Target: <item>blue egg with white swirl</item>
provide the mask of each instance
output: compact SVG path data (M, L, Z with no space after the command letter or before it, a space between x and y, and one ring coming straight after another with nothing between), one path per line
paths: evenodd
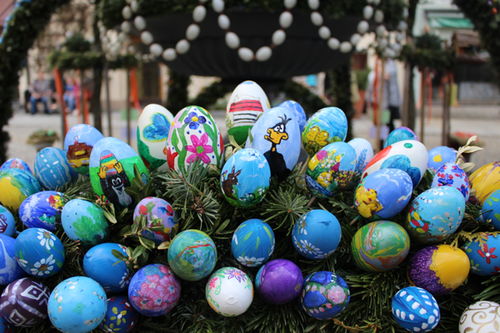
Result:
M9 236L13 236L16 232L16 224L15 219L11 212L5 207L1 205L0 206L0 234L6 235Z
M43 187L50 190L54 190L69 183L76 178L77 174L73 169L68 162L65 151L59 148L51 147L47 147L38 152L35 161L35 173L38 180L39 180Z
M6 285L24 276L24 272L18 264L15 257L15 246L16 240L9 236L0 233L0 285Z
M28 228L43 228L51 231L55 231L57 226L60 222L62 209L64 204L63 194L55 191L41 191L30 196L23 201L19 209L19 216L24 225Z
M358 173L362 173L362 172L368 163L374 156L374 152L373 148L371 144L368 140L361 138L354 138L347 143L355 149L356 155L356 165L355 169Z
M302 132L304 129L307 119L306 113L305 112L303 108L298 102L291 100L287 100L278 105L278 107L284 107L289 109L293 111L299 124L300 131Z
M11 158L6 161L0 166L0 170L5 170L13 168L24 170L32 174L32 172L29 166L24 160L17 158Z
M267 261L271 256L273 252L275 244L275 237L272 228L265 222L259 219L250 219L240 224L240 225L235 231L232 238L231 249L234 258L241 264L248 267L256 267L261 265Z
M398 291L392 299L392 315L396 322L404 329L411 332L428 332L434 329L438 324L440 320L440 310L437 302L431 293L422 288L416 287L407 287Z

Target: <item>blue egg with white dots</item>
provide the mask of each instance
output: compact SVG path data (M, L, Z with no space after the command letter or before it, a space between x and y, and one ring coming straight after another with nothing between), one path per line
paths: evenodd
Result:
M422 288L416 287L406 287L397 292L392 299L392 313L393 317L398 324L407 331L412 332L428 332L434 329L438 324L440 320L440 310L437 302L431 293Z
M3 235L11 236L15 235L16 231L15 219L11 212L5 207L1 205L0 206L0 234L5 234Z
M73 169L68 162L65 151L59 148L51 147L47 147L38 152L35 161L35 173L38 180L39 180L43 187L50 190L54 190L71 182L76 178L77 174Z
M18 169L24 170L32 174L32 172L29 166L24 160L17 158L11 158L6 161L0 166L0 170L5 170L13 168Z
M275 244L275 237L272 228L265 222L259 219L250 219L240 224L240 225L235 231L232 238L231 249L234 258L241 264L248 267L256 267L261 265L269 259L273 252Z
M278 107L283 107L287 108L291 110L295 113L295 116L299 124L300 131L302 132L304 129L307 119L306 114L303 108L298 102L291 100L287 100L278 105Z

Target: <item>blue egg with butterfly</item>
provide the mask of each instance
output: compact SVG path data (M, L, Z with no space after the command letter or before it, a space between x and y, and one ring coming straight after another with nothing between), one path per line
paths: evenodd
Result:
M54 191L41 191L30 196L23 201L19 209L19 216L24 225L28 228L43 228L51 231L55 231L60 222L61 214L64 205L65 199L62 193Z
M21 159L17 158L11 158L6 161L0 166L0 170L5 170L13 168L17 169L24 170L32 174L32 172L29 166L26 162Z
M275 237L272 228L265 222L259 219L250 219L240 224L233 234L231 245L231 251L234 258L241 264L248 267L258 267L267 261L271 256L274 250L275 242Z
M77 174L70 165L67 159L65 151L59 148L51 147L47 147L37 153L35 161L35 174L41 185L48 190L54 190L71 182L76 178Z

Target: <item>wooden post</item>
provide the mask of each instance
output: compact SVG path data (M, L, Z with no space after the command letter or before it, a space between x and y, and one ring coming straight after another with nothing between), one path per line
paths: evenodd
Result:
M68 125L66 113L66 107L64 99L64 92L62 73L56 68L54 68L53 72L53 76L55 80L55 85L57 97L58 104L61 111L61 123L62 137L64 138L66 134L68 131Z
M444 89L443 96L443 101L442 124L442 145L448 146L449 142L450 128L450 116L451 94L451 78L452 74L448 72L445 75Z
M425 124L425 107L426 103L427 87L426 81L427 77L427 68L422 69L421 88L421 94L420 99L421 103L420 122L420 129L419 133L421 142L424 143L425 137L425 132L424 128Z
M130 74L131 74L129 69L127 69L126 72L127 76L126 81L127 86L126 89L126 125L127 135L126 133L127 138L127 142L130 146L131 142L131 117L130 96L130 83L131 85L130 78Z
M382 115L384 111L383 108L384 97L385 75L385 61L382 57L381 61L380 72L379 78L380 77L378 89L378 112L376 112L376 138L377 152L383 149L383 143L381 138L382 128L381 130L382 122Z
M80 111L82 119L82 123L85 123L85 116L84 95L84 89L83 85L84 77L84 70L82 69L79 70L80 74Z
M108 136L112 136L112 121L111 117L112 117L111 103L110 98L110 94L109 73L107 66L106 66L104 70L105 89L106 97L106 109L107 113L108 129Z
M409 111L411 100L410 95L410 91L411 83L410 85L412 66L408 63L406 63L405 66L404 82L402 83L404 84L403 89L403 100L401 120L402 120L402 126L409 127L410 124L409 119Z

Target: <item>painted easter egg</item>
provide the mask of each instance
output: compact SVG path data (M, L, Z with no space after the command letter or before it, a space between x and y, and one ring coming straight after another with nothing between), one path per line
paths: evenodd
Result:
M36 178L30 173L26 171L14 168L0 171L0 194L0 204L13 211L17 210L23 201L29 196L40 191L41 189L40 184Z
M16 234L16 222L14 217L10 211L5 207L1 205L0 206L0 234L6 235L11 237Z
M276 176L280 179L286 178L297 163L300 154L301 144L300 129L294 112L282 107L275 107L262 114L257 121L251 131L251 136L247 139L246 148L253 148L261 152L265 157L269 163L272 176Z
M147 183L149 178L149 172L142 160L130 146L118 139L111 137L107 137L100 140L95 144L90 156L90 179L92 187L95 193L100 196L104 195L107 199L117 206L126 207L133 203L133 198L125 191L132 183L136 176L135 168L141 176L142 183Z
M306 114L303 108L298 102L291 100L286 100L278 105L278 107L284 107L289 109L293 111L294 112L299 124L300 131L302 132L304 129L306 124L307 118Z
M355 169L360 175L368 163L374 156L374 152L373 148L371 144L368 140L361 138L355 138L347 143L353 147L356 153L356 165Z
M89 171L90 157L93 147L98 141L104 137L102 133L93 126L86 124L79 124L70 128L65 137L64 142L64 149L66 153L67 160L72 168L80 174L87 175Z
M436 243L445 239L456 231L460 225L464 216L465 210L465 200L461 192L452 187L442 186L443 187L432 188L423 192L419 195L411 202L409 211L404 226L412 237L416 240L424 244Z
M270 184L271 171L268 162L262 153L252 148L245 148L238 151L227 160L222 170L220 179L222 191L227 201L231 204L238 207L250 207L262 202Z
M303 256L309 259L322 259L327 257L335 251L341 240L341 229L337 218L332 214L325 210L316 209L308 212L300 217L293 227L292 236L293 244L296 250Z
M406 140L414 140L418 141L418 137L414 132L414 131L407 127L399 127L390 132L384 142L383 148L385 148L397 142L403 141Z
M226 317L233 317L243 314L250 306L253 300L253 286L251 280L245 272L233 267L223 267L212 274L207 282L205 290L206 298L211 308L217 313Z
M418 185L424 174L427 168L427 162L428 156L426 148L421 142L413 140L406 140L404 141L400 141L383 149L372 158L365 168L363 172L362 178L377 170L387 168L392 168L399 169L406 172L411 177L414 187Z
M408 254L410 246L410 238L406 231L399 224L388 221L376 221L368 224L357 230L351 242L351 248L353 256L358 267L367 271L381 272L390 270L395 268L404 261Z
M0 298L0 315L10 324L17 327L31 327L41 323L47 316L47 304L50 292L49 288L43 284L32 280L28 278L22 278L10 283L3 291Z
M483 222L491 223L496 230L500 230L500 190L496 190L487 197L482 206L480 218Z
M410 201L413 189L413 184L409 175L404 171L397 169L388 168L378 170L365 177L358 186L355 193L355 204L360 215L366 218L373 218L373 217L385 219L393 217L401 212Z
M465 171L456 164L454 163L445 163L438 169L433 179L431 187L449 186L453 187L460 191L464 197L466 201L469 199L470 185L468 177Z
M68 237L73 240L78 240L87 245L94 245L100 242L107 237L107 231L108 225L103 212L102 208L91 202L80 199L74 199L66 203L61 214L61 220L63 228Z
M141 315L152 317L161 316L166 314L172 310L177 304L181 295L181 285L168 266L160 264L150 264L143 267L136 272L130 281L128 292L128 297L131 304Z
M107 311L105 317L98 328L107 333L127 333L133 331L139 319L139 315L131 305L126 296L114 296L107 299Z
M198 281L209 275L214 269L217 259L217 252L214 241L208 235L201 231L191 229L182 232L175 236L170 245L168 251L168 261L169 265L176 275L184 280L193 281Z
M65 200L64 196L62 193L54 191L41 191L30 196L24 200L19 209L19 216L24 225L28 228L43 228L51 231L55 231L57 226L60 222L61 212L63 208Z
M173 121L174 117L167 109L160 105L156 104L149 104L144 108L137 121L137 146L140 155L148 166L152 169L158 168L166 162L166 158L164 152L166 142L169 134L170 126Z
M487 233L481 233L481 238L476 240L470 241L465 244L463 248L470 260L471 270L472 273L483 276L488 276L500 273L500 236Z
M17 158L11 158L6 161L0 166L0 171L9 169L14 168L26 171L32 174L32 172L29 166L24 160Z
M465 309L460 318L459 327L459 333L486 332L498 332L500 325L500 304L489 301L478 301Z
M440 245L436 246L429 246L417 251L410 261L408 276L414 285L425 289L435 296L444 295L459 287L466 279L470 270L470 262L465 252L458 248L453 247L449 245Z
M302 289L304 279L303 278L302 272L298 266L290 260L282 259L276 259L267 263L260 268L255 278L255 285L257 290L261 296L266 302L274 304L284 304L289 302L298 297Z
M302 307L309 316L321 320L329 320L333 318L343 311L348 305L350 298L350 292L347 283L338 275L333 272L327 271L318 271L306 277L302 291L301 300Z
M184 174L190 165L196 161L206 166L213 165L220 167L222 160L224 145L222 138L216 123L211 114L203 108L198 106L187 106L178 112L172 123L166 145L166 154L169 167L178 171Z
M401 327L410 332L428 332L433 330L439 324L440 318L440 311L438 303L431 293L422 288L416 287L406 287L397 292L392 299L392 314L394 319Z
M428 153L428 168L435 172L437 172L444 164L449 163L455 163L457 155L457 151L449 147L445 146L439 146L431 149Z
M322 148L310 159L308 163L305 177L307 186L312 193L319 197L332 197L337 191L349 188L352 183L353 178L358 174L356 171L356 152L350 145L344 142L334 142Z
M0 233L0 285L7 285L15 280L20 278L25 275L24 271L18 264L16 260L15 246L16 240L9 236Z
M66 156L66 152L59 148L51 147L47 147L38 152L35 159L35 168L34 168L36 176L42 186L49 190L54 190L71 182L76 178L77 174L69 164Z
M245 142L251 129L259 116L270 108L270 103L263 89L254 81L247 80L241 83L235 88L228 101L225 120L229 135L233 136L237 143L241 145Z
M469 178L471 186L475 191L475 197L482 205L486 199L489 195L495 191L500 189L500 161L497 161L484 165L472 173Z
M20 233L16 239L15 244L15 253L16 259L20 267L27 273L33 276L42 278L52 276L59 272L63 265L65 258L65 252L64 247L60 239L54 233L42 228L29 228Z
M114 252L120 253L123 257L127 258L126 247L122 245L114 243L102 243L90 248L86 253L83 259L83 269L86 275L98 282L104 289L107 292L117 293L123 291L128 287L130 271L124 260L115 256Z
M248 267L256 267L261 265L268 260L274 251L275 241L275 236L272 228L265 222L259 219L250 219L240 224L233 234L231 245L231 251L234 258L241 264Z
M334 107L326 107L321 109L312 115L307 122L302 134L302 139L304 146L304 148L311 156L315 154L323 147L333 142L344 141L347 135L348 126L347 123L347 119L344 112L340 108Z
M55 288L50 295L48 303L48 313L50 321L54 327L63 332L81 333L85 332L89 332L99 326L99 325L104 318L107 310L107 298L104 290L98 283L90 278L82 276L74 276L60 282Z
M146 228L141 234L146 238L154 241L157 245L163 242L171 240L176 233L179 226L175 218L173 209L170 203L160 198L154 197L146 197L139 202L135 208L133 218L135 224L139 224L141 218L146 219Z

